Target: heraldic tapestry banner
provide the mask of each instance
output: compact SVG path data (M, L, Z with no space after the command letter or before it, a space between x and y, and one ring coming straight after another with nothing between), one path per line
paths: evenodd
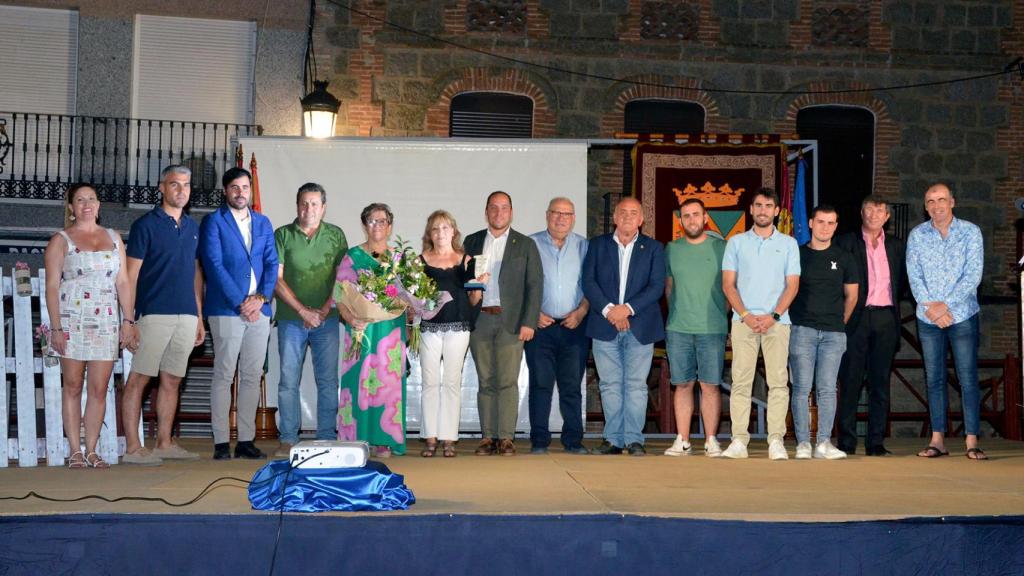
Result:
M683 144L640 142L633 149L633 195L642 203L644 216L643 233L666 243L683 235L679 210L682 203L689 198L698 198L704 203L709 215L708 229L726 238L745 231L750 225L749 207L753 194L761 187L774 188L781 198L784 192L786 148L784 144Z

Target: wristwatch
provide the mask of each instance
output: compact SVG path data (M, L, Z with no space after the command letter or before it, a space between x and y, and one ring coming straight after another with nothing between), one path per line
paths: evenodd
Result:
M773 320L777 322L780 320L781 316L779 313L773 311L772 316Z

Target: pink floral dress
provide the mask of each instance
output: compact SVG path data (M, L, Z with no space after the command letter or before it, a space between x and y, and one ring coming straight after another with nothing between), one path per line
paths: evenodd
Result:
M357 360L347 361L343 359L352 339L351 328L345 326L340 356L342 364L339 403L338 432L340 440L363 440L374 446L387 446L396 454L405 454L405 314L392 320L372 323L366 327L361 355ZM380 264L359 246L348 251L338 268L337 281L355 281L359 270L375 268Z

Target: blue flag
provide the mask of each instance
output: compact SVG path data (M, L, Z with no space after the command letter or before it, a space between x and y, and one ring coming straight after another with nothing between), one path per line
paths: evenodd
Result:
M794 197L792 203L793 233L798 245L802 245L808 242L811 237L808 225L808 213L806 203L806 188L805 184L806 172L806 160L803 158L799 158L797 164L797 170L795 180L795 184Z

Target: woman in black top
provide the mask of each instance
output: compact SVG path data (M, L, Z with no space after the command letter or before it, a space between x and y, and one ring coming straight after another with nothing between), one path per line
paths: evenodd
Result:
M448 292L453 298L430 320L422 320L421 327L420 362L422 375L421 436L427 443L420 455L424 457L434 457L440 439L444 457L454 457L459 428L462 373L470 338L471 322L471 308L481 297L480 291L465 291L464 284L473 279L469 270L470 256L465 255L455 219L447 211L439 210L429 215L423 237L422 256L426 274L435 280L439 290Z

